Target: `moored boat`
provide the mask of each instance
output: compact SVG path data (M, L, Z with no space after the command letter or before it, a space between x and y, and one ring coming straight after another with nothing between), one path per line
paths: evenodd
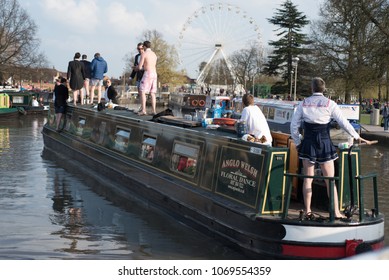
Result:
M8 119L19 115L19 112L17 108L12 108L9 96L7 93L0 93L0 119Z
M49 105L32 106L32 102L33 98L35 98L39 101L40 94L36 92L30 91L14 91L12 92L7 92L10 98L11 102L13 108L17 108L20 113L25 114L46 114L48 111Z
M143 199L189 225L208 233L243 251L250 257L261 258L302 259L337 259L354 255L363 248L378 249L384 246L384 215L379 211L378 198L375 174L363 175L360 166L360 147L339 150L340 157L336 165L338 169L337 177L329 179L337 183L342 210L346 210L348 218L341 220L335 220L332 202L323 206L317 200L315 211L317 218L312 220L305 219L298 193L300 186L298 178L298 162L294 144L287 133L273 132L273 147L244 141L236 137L234 129L210 130L196 124L184 125L188 122L176 120L173 125L152 121L146 116L140 117L133 113L108 109L100 112L85 106L69 107L66 125L61 133L55 131L55 115L49 112L48 121L42 130L45 150L52 153L64 162L82 167L86 176L109 178L111 184L104 186L107 193L115 193L121 196L136 196ZM375 192L372 204L365 197L365 186L372 181ZM324 177L317 176L314 194L323 188L320 183Z

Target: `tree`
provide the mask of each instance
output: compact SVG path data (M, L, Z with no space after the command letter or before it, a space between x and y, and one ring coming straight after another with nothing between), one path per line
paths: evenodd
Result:
M140 42L147 41L151 41L151 47L158 57L157 62L157 68L158 80L159 84L172 84L174 85L186 83L186 79L184 73L180 73L176 71L178 64L178 55L177 51L174 46L168 44L163 38L162 34L155 30L145 30L139 40ZM130 56L126 54L126 68L129 73L133 63L134 55Z
M278 31L277 36L281 38L276 41L272 41L268 44L274 47L274 51L272 55L269 56L269 59L262 72L270 76L276 76L281 75L286 82L288 86L286 90L290 88L292 83L293 57L301 56L309 51L303 47L310 43L307 38L307 35L300 32L309 22L306 16L302 13L298 11L296 6L289 0L280 5L283 8L277 10L274 16L267 21L279 27L274 31Z
M253 87L255 76L259 74L260 70L263 65L263 59L264 61L262 49L258 47L254 42L248 49L243 49L235 52L230 56L229 60L232 66L234 73L236 79L235 84L239 84L244 86L246 91L247 91Z
M337 82L342 79L344 97L347 103L351 102L352 93L358 94L360 101L364 91L373 85L382 77L387 61L387 55L384 55L388 49L387 40L383 37L379 27L370 19L372 15L378 16L382 13L380 6L370 5L370 8L375 6L376 10L370 9L368 14L366 13L367 5L363 9L359 1L351 0L328 0L321 9L322 20L315 22L312 35L318 63L327 79ZM381 2L381 0L370 0L370 4Z
M17 0L0 0L0 4L1 8L0 13L0 71L1 79L4 79L6 74L11 74L7 71L15 67L34 67L47 64L44 54L38 52L40 41L36 36L37 30L37 26L24 9L19 4Z

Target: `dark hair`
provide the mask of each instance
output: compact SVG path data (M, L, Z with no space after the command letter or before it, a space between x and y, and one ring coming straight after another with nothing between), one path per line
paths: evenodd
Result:
M136 45L138 46L136 47L143 46L143 43L141 42L140 42Z
M82 56L82 59L86 59L87 57L86 53L85 55L84 53Z
M319 77L314 77L316 78L313 78L311 83L312 91L313 92L318 92L323 93L325 90L325 83L323 79Z
M244 105L246 107L250 105L254 105L254 97L250 94L244 94L242 98L242 102Z
M60 82L62 83L66 83L67 81L67 79L63 77L61 77Z
M78 52L76 52L74 56L74 59L79 59L81 56L82 55Z
M144 41L143 45L145 46L143 47L150 48L151 46L151 42L149 41Z
M95 53L94 57L96 57L94 58L100 57L100 53Z

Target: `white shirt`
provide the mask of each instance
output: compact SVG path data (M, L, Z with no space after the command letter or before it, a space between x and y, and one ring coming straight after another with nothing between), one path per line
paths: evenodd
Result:
M271 145L272 141L272 138L270 130L266 119L264 115L258 106L254 105L250 105L250 106L245 107L242 112L242 114L240 120L246 122L247 129L247 133L253 135L257 138L262 138L260 137L265 136L268 142L262 143L266 145Z
M349 134L355 139L358 140L359 139L359 135L355 130L348 120L344 117L338 105L332 100L326 97L321 93L313 93L312 96L307 98L298 105L292 119L290 127L291 135L296 145L300 145L302 137L299 132L299 129L302 123L303 122L319 124L328 124L332 119L336 120L339 125Z
M39 107L40 106L38 101L35 99L33 99L32 102L32 106L35 107Z

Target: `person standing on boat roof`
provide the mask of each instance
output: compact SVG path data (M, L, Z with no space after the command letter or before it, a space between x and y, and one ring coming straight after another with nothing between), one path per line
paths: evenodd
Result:
M140 60L142 55L144 51L144 48L143 43L138 43L137 46L138 54L136 54L134 60L134 64L133 69L130 75L129 81L132 81L135 77L136 75L136 85L138 92L139 97L141 97L140 84L141 81L144 73L144 69L140 69L136 70L136 66L139 65ZM139 111L140 112L145 111L142 107L142 100L140 100L141 104Z
M242 98L242 102L244 106L241 116L240 121L245 121L247 130L246 132L254 136L256 142L260 142L263 144L271 146L272 144L272 138L269 126L266 119L264 115L259 107L255 105L254 101L254 97L250 94L244 94Z
M91 71L91 62L87 60L87 55L83 53L81 62L84 64L85 78L84 82L84 86L82 90L85 92L85 98L89 98L90 92L89 88L90 89Z
M94 98L94 92L97 85L98 94L98 98L97 103L101 103L101 96L103 83L104 75L108 71L107 62L101 57L100 53L95 53L94 58L91 63L91 88L90 95L91 97L90 104L93 104Z
M70 79L69 83L70 87L73 91L73 102L75 107L77 104L78 96L80 93L81 104L84 104L83 95L81 89L82 89L84 85L85 73L84 68L84 64L80 61L81 55L78 51L74 56L74 60L69 62L68 66L67 77L68 81Z
M330 122L333 117L342 128L355 139L364 142L369 145L373 142L364 139L358 134L348 120L343 116L340 108L336 103L323 95L325 88L325 81L318 77L312 79L311 85L312 91L312 95L301 102L300 102L293 115L290 127L291 132L291 136L295 143L298 153L300 159L302 159L304 175L313 176L316 162L320 165L323 176L328 177L334 177L335 173L335 167L334 162L338 157L337 151L332 142L330 136ZM305 216L308 220L314 218L311 208L312 190L313 178L304 178L303 189L303 193L305 208ZM336 186L334 186L334 196L335 218L344 218L340 212ZM299 130L303 123L304 129L304 137L300 134ZM329 180L326 180L327 194L329 193Z
M151 49L151 42L146 40L143 44L145 49L143 54L141 55L141 59L138 66L137 65L136 70L144 69L144 73L142 79L140 83L140 87L142 106L142 110L138 115L147 115L146 108L146 92L149 92L151 96L152 110L152 114L155 115L156 113L156 97L155 95L157 91L157 74L156 69L157 57L155 53Z
M67 102L68 97L69 99L69 93L67 85L67 81L65 78L61 78L60 83L60 84L55 86L54 93L55 96L54 105L56 116L56 128L57 132L61 132L60 126L61 120L63 116L66 112Z

